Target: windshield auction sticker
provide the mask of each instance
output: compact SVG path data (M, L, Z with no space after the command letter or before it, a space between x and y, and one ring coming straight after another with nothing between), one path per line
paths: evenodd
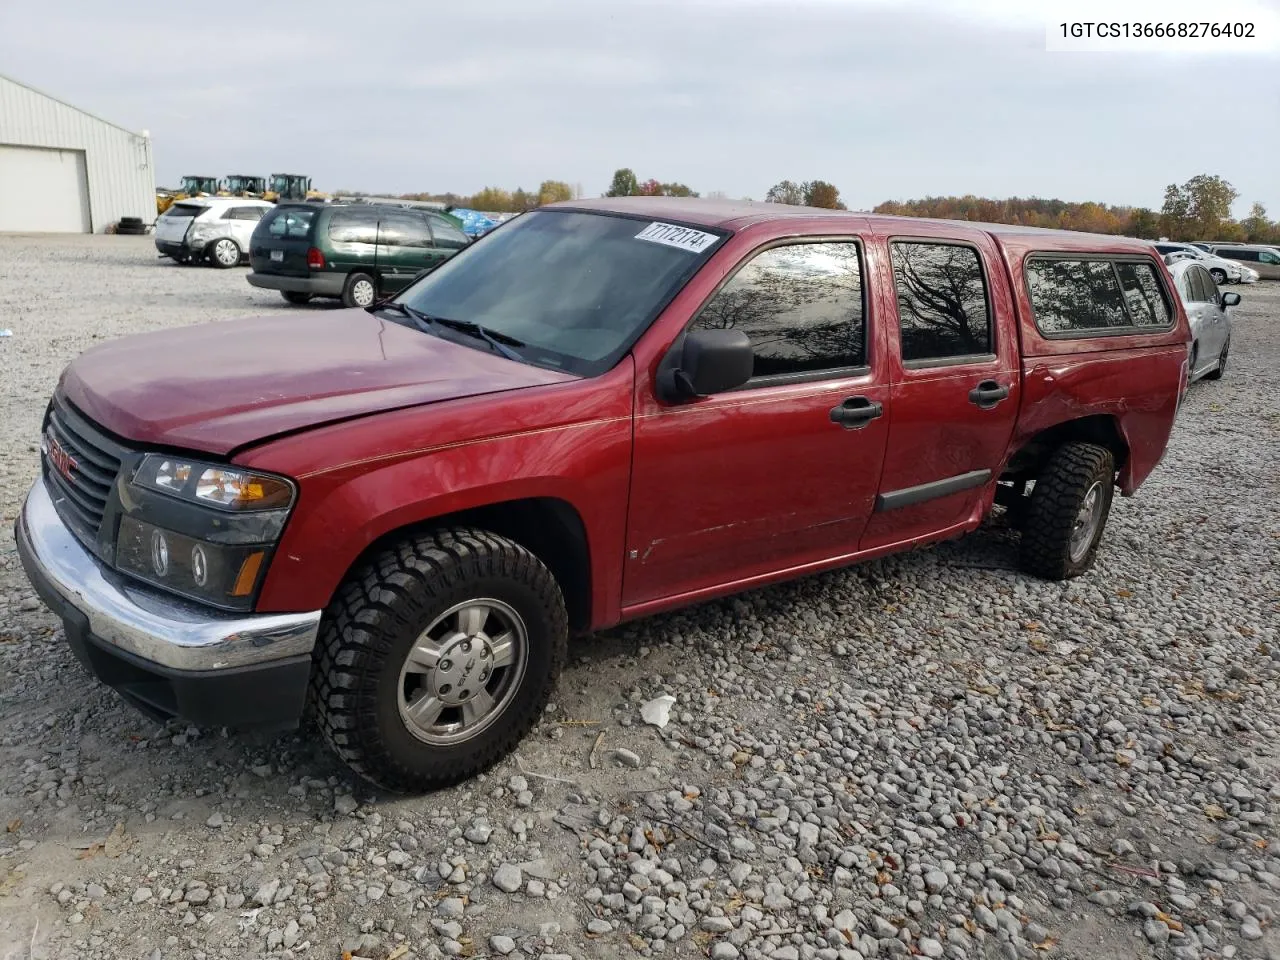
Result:
M658 222L652 222L634 238L674 247L695 253L700 253L716 242L719 237L715 235L685 227Z

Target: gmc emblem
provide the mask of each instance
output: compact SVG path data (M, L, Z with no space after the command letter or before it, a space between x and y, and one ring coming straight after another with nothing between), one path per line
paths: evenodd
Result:
M48 458L53 467L68 481L73 480L73 475L78 466L76 459L65 451L51 433L46 433L46 445Z

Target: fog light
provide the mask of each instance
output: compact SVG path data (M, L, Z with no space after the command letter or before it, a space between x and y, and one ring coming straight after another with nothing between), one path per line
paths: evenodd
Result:
M193 582L198 586L203 588L207 585L208 577L208 561L203 546L197 544L191 550L191 573Z
M169 565L169 553L167 540L162 532L157 529L152 532L151 543L151 560L153 569L157 576L163 577L168 573Z

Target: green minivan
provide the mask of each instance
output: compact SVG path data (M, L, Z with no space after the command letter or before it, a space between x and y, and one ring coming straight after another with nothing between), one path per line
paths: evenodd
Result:
M448 217L429 211L371 204L321 204L309 202L280 204L263 218L251 236L249 283L257 287L278 290L290 303L303 304L315 297L339 298L348 307L367 307L380 298L398 292L420 274L435 267L472 242Z

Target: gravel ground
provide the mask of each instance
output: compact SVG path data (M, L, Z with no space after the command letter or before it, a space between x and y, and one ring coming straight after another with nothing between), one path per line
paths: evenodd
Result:
M291 307L246 285L242 272L178 267L154 259L148 237L0 238L0 361L0 508L6 529L0 555L0 957L97 958L399 957L683 957L853 960L877 957L1280 957L1280 574L1280 283L1244 287L1227 379L1193 386L1165 462L1136 498L1116 501L1096 570L1066 585L1034 581L1013 570L1014 541L997 520L967 540L629 625L577 645L553 708L516 755L473 783L422 798L379 797L346 776L312 733L275 738L152 724L85 676L20 572L8 530L37 468L38 419L62 365L97 338ZM643 723L640 705L664 693L676 699L669 726Z

